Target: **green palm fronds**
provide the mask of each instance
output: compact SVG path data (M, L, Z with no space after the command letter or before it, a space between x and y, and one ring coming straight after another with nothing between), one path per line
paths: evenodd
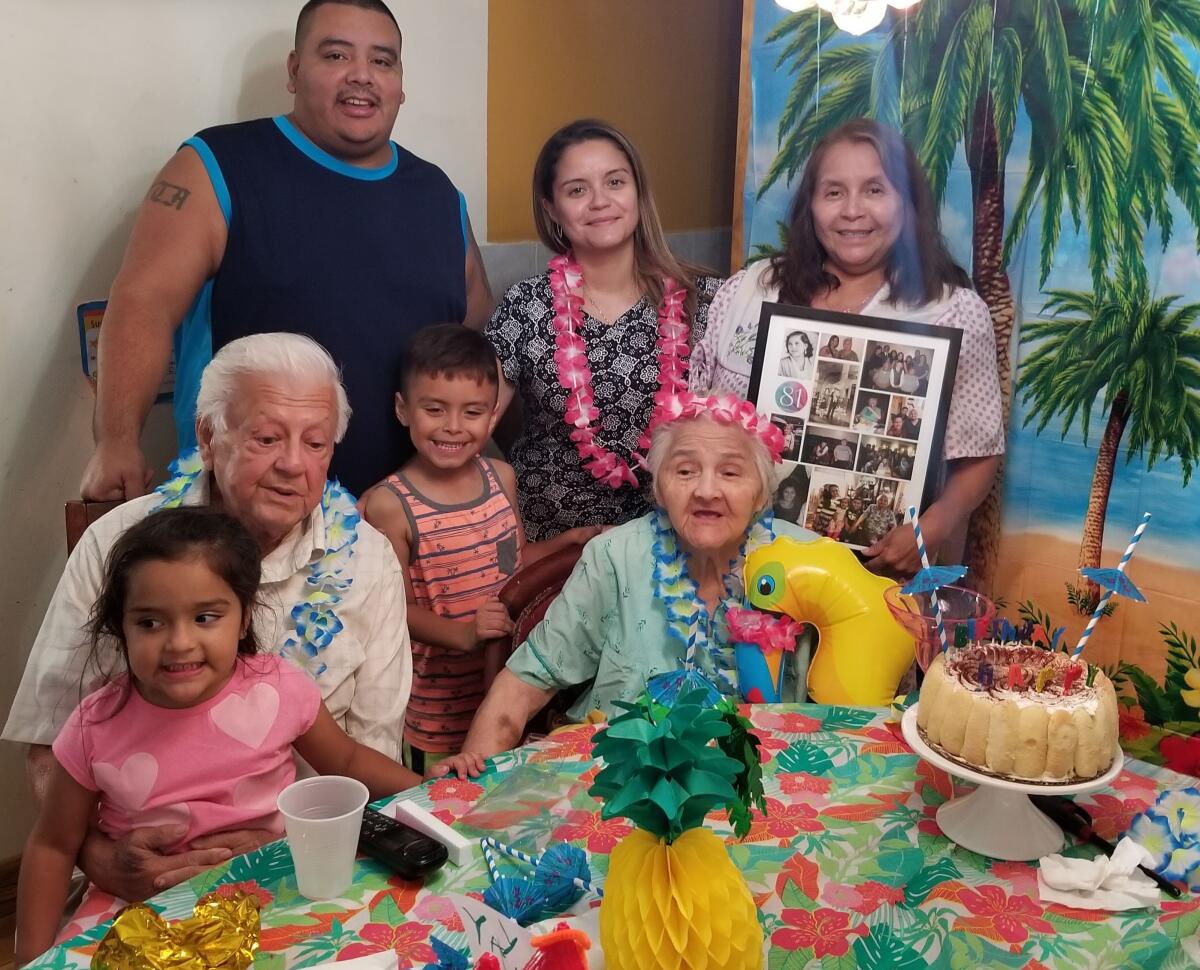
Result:
M795 77L778 127L778 154L759 190L760 196L778 180L792 181L823 133L861 114L898 125L916 150L939 200L944 194L951 165L961 145L972 168L982 164L979 146L994 138L999 169L1004 170L1018 116L1023 109L1030 122L1029 166L1004 236L1002 263L1006 266L1038 203L1042 208L1039 254L1041 283L1049 276L1064 217L1088 236L1088 261L1095 288L1119 267L1124 275L1142 273L1142 244L1151 225L1160 227L1164 247L1174 231L1170 195L1179 198L1192 223L1200 226L1200 87L1180 44L1200 45L1200 0L927 0L906 12L890 11L882 29L848 43L825 13L815 8L786 17L766 39L783 43L777 64Z
M1200 317L1200 303L1178 304L1178 295L1152 299L1142 274L1120 274L1094 293L1053 289L1042 311L1049 317L1025 325L1020 342L1037 344L1023 364L1017 388L1029 410L1024 423L1036 422L1039 434L1056 417L1060 418L1063 437L1077 422L1086 443L1091 413L1098 399L1108 411L1120 396L1129 417L1125 433L1127 461L1145 454L1149 468L1162 458L1179 456L1186 486L1200 454L1200 333L1193 328Z

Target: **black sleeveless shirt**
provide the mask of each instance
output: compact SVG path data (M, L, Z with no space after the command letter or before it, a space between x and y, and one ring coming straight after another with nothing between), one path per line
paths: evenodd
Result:
M393 160L380 168L364 169L344 163L315 146L283 116L207 129L185 143L201 155L227 220L228 240L219 271L203 290L179 334L177 346L176 417L182 445L191 440L198 375L217 348L244 335L281 330L307 334L322 344L342 369L353 413L347 436L336 448L329 477L338 477L356 496L395 469L412 452L407 433L394 416L395 374L401 349L411 333L429 324L463 321L466 311L465 257L466 221L463 199L442 170L392 143Z

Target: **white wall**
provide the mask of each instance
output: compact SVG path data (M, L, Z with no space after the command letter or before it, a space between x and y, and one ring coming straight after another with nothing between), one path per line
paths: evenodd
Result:
M74 306L87 300L104 298L119 263L134 213L154 174L182 140L202 127L289 110L284 68L299 0L0 0L5 53L0 62L0 133L0 502L0 553L5 557L0 598L0 718L6 717L27 653L64 562L62 507L76 492L90 449L91 392L81 374ZM443 167L467 197L478 238L486 239L486 84L487 6L485 0L389 0L403 28L406 94L396 128L397 140ZM18 854L31 818L23 780L23 750L0 742L0 860ZM156 406L147 427L146 446L152 459L163 467L173 448L169 406Z

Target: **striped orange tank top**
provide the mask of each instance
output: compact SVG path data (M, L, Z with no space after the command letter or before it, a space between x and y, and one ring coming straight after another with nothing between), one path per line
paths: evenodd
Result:
M496 594L519 565L518 525L515 510L503 490L490 460L475 458L481 480L481 495L471 503L443 505L420 493L402 473L393 474L384 482L403 503L411 534L409 570L417 604L451 620L472 621L479 603ZM412 640L413 685L405 719L405 741L414 748L433 753L458 752L484 694L482 652L462 653Z

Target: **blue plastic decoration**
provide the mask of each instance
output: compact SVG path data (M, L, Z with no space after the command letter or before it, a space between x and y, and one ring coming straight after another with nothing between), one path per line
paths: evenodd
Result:
M523 926L536 921L547 904L546 893L530 879L525 877L501 876L482 894L484 903Z
M533 878L534 882L545 894L548 908L556 913L562 912L574 904L583 894L584 890L580 884L590 885L591 873L587 857L583 849L564 843L556 843L540 855Z
M1130 578L1116 568L1093 568L1089 567L1081 570L1082 575L1106 590L1111 590L1121 596L1140 602L1144 602L1145 598L1136 585Z
M429 940L437 962L431 964L427 964L425 970L469 970L468 958L459 950L443 942L432 935Z
M966 574L968 568L964 565L953 565L951 566L932 566L922 569L906 584L902 588L902 593L910 595L920 593L928 593L952 584Z
M673 707L680 696L696 690L705 690L707 705L714 706L720 701L721 693L713 683L696 667L685 668L658 674L648 680L646 688L651 698L657 703L667 707Z

